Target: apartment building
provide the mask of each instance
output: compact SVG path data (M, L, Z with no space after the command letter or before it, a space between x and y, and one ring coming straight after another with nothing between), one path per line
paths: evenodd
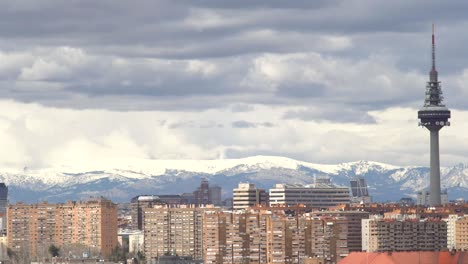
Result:
M468 216L465 216L458 218L455 223L455 246L454 244L455 249L459 250L464 251L468 250Z
M8 206L7 211L8 218L7 229L8 237L7 239L8 245L12 250L28 254L34 258L46 254L49 247L52 244L62 248L66 248L72 251L79 245L98 255L106 257L110 255L112 250L117 246L117 206L109 200L102 198L98 198L75 202L70 201L65 204L50 204L46 202L35 204L29 204L19 203Z
M336 263L348 255L349 251L347 237L348 239L348 222L346 217L320 216L322 217L313 217L310 221L311 243L309 247L310 251L307 255L316 257L324 260L324 263Z
M262 209L257 210L251 209L243 211L219 212L204 215L204 247L205 263L302 263L310 257L326 256L326 263L335 263L347 254L347 222L345 217L312 217L307 214L292 216L280 211L273 211Z
M269 200L270 206L286 206L303 205L314 208L327 208L342 204L350 204L350 193L348 187L339 187L335 186L328 181L324 180L312 185L288 184L276 184L275 187L269 190Z
M145 208L143 212L144 216L144 222L143 226L144 236L144 251L145 255L148 260L156 259L160 256L169 254L183 256L191 256L195 260L199 260L203 259L203 216L205 212L219 211L219 208L207 207L197 207L190 205L173 205L173 207L164 205L157 205L152 208Z
M447 222L447 247L449 250L456 249L456 225L457 221L463 218L463 215L451 214L446 218L442 219L446 222Z
M225 254L226 246L226 214L223 212L210 212L203 214L203 254L205 263L223 263L223 258Z
M315 217L324 217L328 216L335 217L345 217L347 221L347 245L349 252L362 251L362 219L368 219L370 214L370 213L362 211L344 211L338 210L340 211L321 211L311 212L311 215Z
M363 250L370 252L397 251L433 251L442 250L447 248L447 223L439 219L427 219L421 220L417 218L410 219L406 218L400 219L386 219L378 217L362 220L362 240Z

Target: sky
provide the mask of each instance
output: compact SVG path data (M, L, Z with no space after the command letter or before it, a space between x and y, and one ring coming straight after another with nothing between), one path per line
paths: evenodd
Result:
M451 125L440 132L441 164L447 166L468 161L468 65L468 1L397 0L393 1L365 0L268 1L248 0L225 1L209 0L93 1L18 0L1 2L0 17L0 142L0 168L44 168L76 163L84 164L112 159L214 159L237 158L259 155L277 155L315 163L334 163L368 160L403 166L427 166L429 162L429 132L418 126L417 111L423 104L426 83L430 66L431 34L432 23L436 24L437 66L446 104L452 111Z

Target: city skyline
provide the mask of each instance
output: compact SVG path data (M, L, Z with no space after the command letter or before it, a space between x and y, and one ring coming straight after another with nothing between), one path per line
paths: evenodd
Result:
M0 14L0 52L0 88L0 142L10 151L0 154L0 166L4 168L45 168L77 163L85 164L112 159L203 159L236 158L257 155L278 155L311 162L332 164L360 160L371 160L397 165L426 165L429 158L426 131L416 126L417 117L414 113L420 108L430 63L430 32L432 22L438 26L438 61L446 102L453 109L452 127L441 134L441 166L468 162L467 134L468 124L463 122L468 116L463 100L467 94L468 65L463 59L466 52L463 46L468 20L464 14L468 7L465 2L440 3L436 1L388 2L362 1L296 1L292 3L273 1L266 5L259 1L237 1L233 3L180 1L146 1L134 6L125 2L83 2L67 5L54 1L6 3Z

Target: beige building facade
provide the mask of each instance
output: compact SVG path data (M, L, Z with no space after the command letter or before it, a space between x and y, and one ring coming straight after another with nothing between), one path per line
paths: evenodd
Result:
M447 223L439 219L426 219L422 220L416 219L386 219L378 217L377 218L365 219L362 220L362 240L363 250L370 252L399 251L435 251L447 249Z
M274 212L267 210L250 210L243 211L221 212L204 215L204 231L203 235L205 263L302 263L311 257L322 257L328 263L335 263L347 255L347 220L343 217L312 217L307 214L295 216L290 216L281 211Z
M7 208L8 221L7 228L7 242L9 247L15 251L29 254L32 258L45 255L50 245L55 245L62 248L70 248L82 246L105 257L109 256L114 248L117 247L117 206L110 201L102 198L92 199L87 201L69 202L65 204L50 204L46 202L35 204L28 204L18 203Z
M463 216L465 217L460 217L455 223L455 249L459 250L464 251L468 250L468 216Z
M187 205L174 206L168 206L156 206L152 208L145 208L143 212L144 216L143 233L144 231L144 252L147 260L151 260L156 259L160 256L169 254L183 256L189 256L196 260L203 260L203 216L205 212L218 211L220 208L206 207L198 207Z

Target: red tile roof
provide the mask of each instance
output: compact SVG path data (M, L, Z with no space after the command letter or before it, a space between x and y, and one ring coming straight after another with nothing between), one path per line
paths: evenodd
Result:
M447 251L437 252L420 251L422 252L390 252L378 253L356 252L352 252L345 258L338 263L340 264L414 264L468 264L468 252L457 252L453 254Z

